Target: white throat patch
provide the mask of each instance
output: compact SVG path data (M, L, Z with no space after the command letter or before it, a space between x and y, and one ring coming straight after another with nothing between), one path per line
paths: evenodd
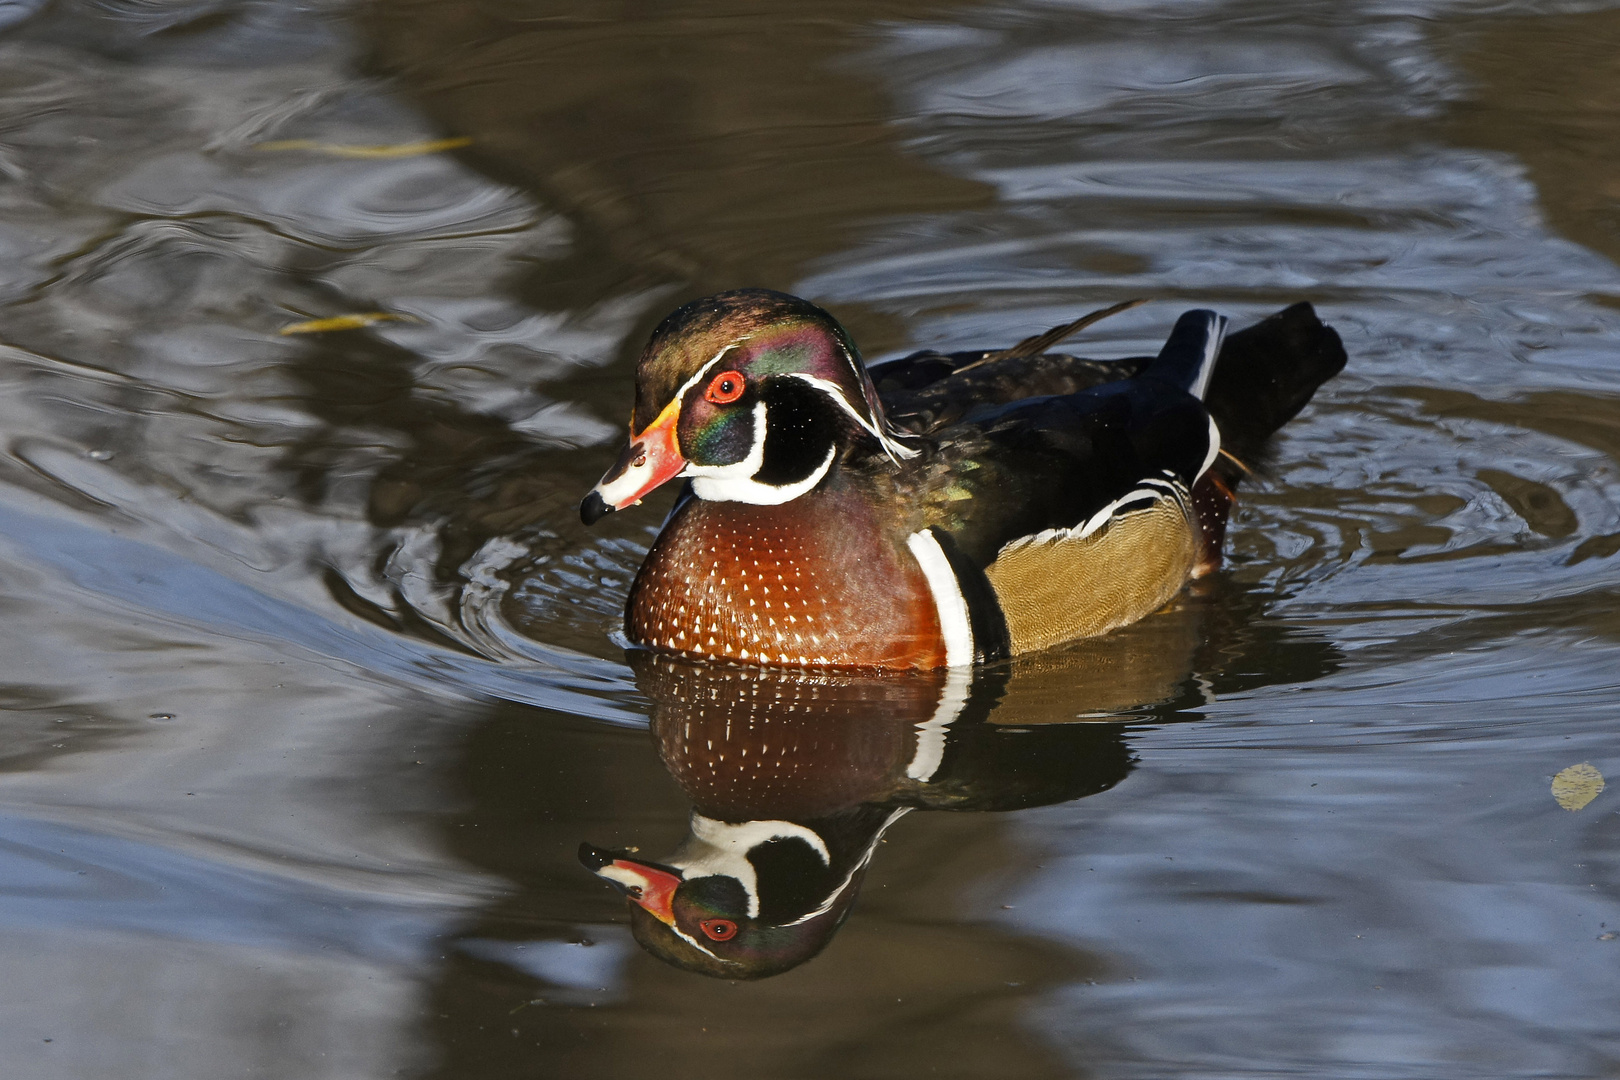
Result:
M761 844L778 839L798 839L808 844L825 865L830 865L830 853L821 837L807 827L786 821L764 820L730 823L708 818L694 811L690 820L690 835L669 861L669 865L681 870L684 880L711 875L728 875L740 882L748 896L749 917L758 918L759 906L757 874L746 853Z
M763 467L767 426L767 406L762 400L755 404L753 415L753 442L748 455L738 462L721 466L688 465L681 475L692 477L693 492L700 498L712 501L734 501L760 505L781 505L813 490L829 472L837 453L837 446L829 446L826 458L803 480L782 487L759 482L753 478Z

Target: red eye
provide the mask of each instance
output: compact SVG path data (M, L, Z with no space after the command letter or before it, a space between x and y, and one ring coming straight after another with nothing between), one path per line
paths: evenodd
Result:
M711 939L717 941L727 941L736 936L738 929L737 924L732 920L720 918L702 920L699 925L705 934Z
M716 404L728 404L740 399L745 388L745 382L741 373L736 371L726 371L718 374L711 381L705 393L706 400Z

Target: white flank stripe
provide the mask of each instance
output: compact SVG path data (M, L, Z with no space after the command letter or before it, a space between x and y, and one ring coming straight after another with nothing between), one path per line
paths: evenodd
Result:
M881 428L881 421L870 420L848 400L841 387L830 381L804 373L791 373L788 377L796 378L824 392L861 427L876 438L893 461L917 457L920 451L901 442L895 437Z
M1143 481L1150 486L1135 489L1110 503L1098 511L1077 529L1068 531L1071 537L1081 539L1088 537L1110 521L1118 508L1128 503L1146 497L1163 498L1156 482Z
M972 680L972 670L964 668L952 668L948 672L935 713L930 719L917 725L917 748L906 772L909 778L922 782L929 781L941 766L950 726L962 712L967 702Z
M912 534L907 543L924 574L935 602L946 651L946 662L949 667L970 666L974 657L974 645L967 605L955 573L933 533L926 529Z

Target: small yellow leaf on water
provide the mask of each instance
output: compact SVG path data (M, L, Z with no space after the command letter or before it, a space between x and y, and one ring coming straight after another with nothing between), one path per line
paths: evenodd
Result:
M365 145L324 143L306 139L272 141L256 144L255 149L263 151L307 151L348 158L375 159L398 158L427 155L465 147L473 143L473 138L464 136L399 144Z
M358 329L389 321L416 321L407 316L383 312L370 312L306 321L284 327L279 332L281 336Z
M1569 811L1577 811L1585 807L1602 792L1605 786L1604 777L1598 769L1586 762L1563 769L1554 777L1551 786L1551 793L1560 806Z

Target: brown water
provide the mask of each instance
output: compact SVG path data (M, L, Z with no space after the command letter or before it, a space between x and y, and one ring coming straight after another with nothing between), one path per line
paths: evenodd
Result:
M533 0L14 0L0 4L0 627L6 659L0 691L0 1075L10 1078L424 1077L1601 1077L1620 1068L1620 805L1615 787L1573 813L1553 800L1552 775L1581 761L1620 777L1620 10L1580 3L1314 2L562 4ZM615 454L644 334L677 301L743 283L790 289L831 307L875 359L924 345L995 346L1130 295L1158 301L1097 326L1086 343L1097 356L1150 350L1182 306L1216 305L1243 321L1306 297L1343 333L1352 361L1280 440L1275 479L1249 491L1232 528L1230 567L1172 613L1006 686L979 739L1041 763L996 773L966 750L946 762L984 770L959 813L917 811L889 828L850 919L820 957L774 980L730 984L671 968L631 943L623 903L576 862L580 840L666 853L684 836L690 806L647 731L659 687L635 676L610 635L662 504L582 528L573 508ZM281 336L299 321L368 312L405 316L358 330Z

